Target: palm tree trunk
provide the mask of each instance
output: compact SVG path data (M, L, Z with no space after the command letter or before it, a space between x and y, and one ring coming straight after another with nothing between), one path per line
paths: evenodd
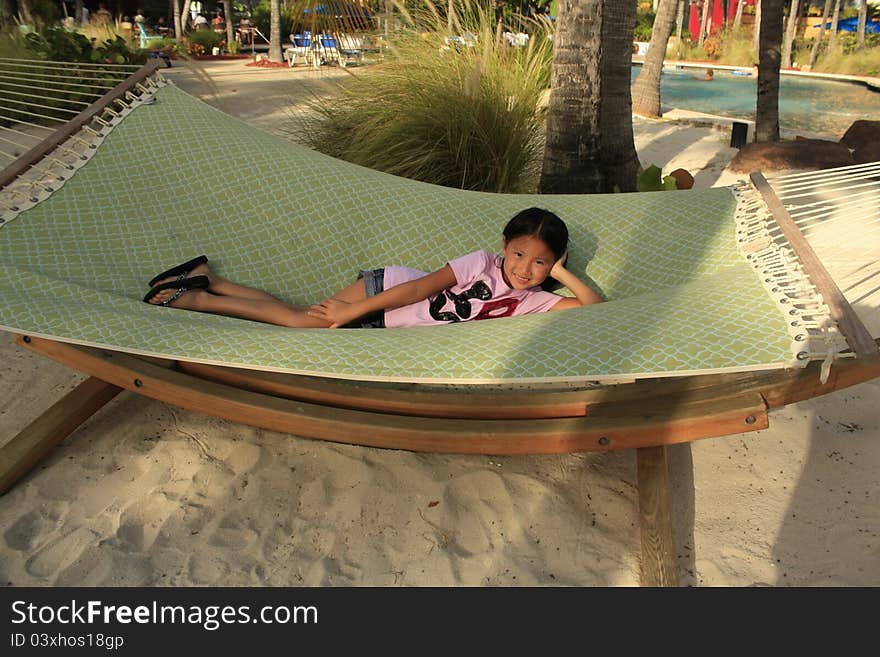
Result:
M835 3L832 20L830 27L830 31L828 49L831 50L835 48L838 34L838 25L841 1L842 0L835 0Z
M649 117L661 117L660 78L666 53L667 42L671 33L677 10L678 0L661 0L654 22L651 41L644 62L637 78L632 87L632 109L633 113Z
M181 36L186 32L189 24L188 18L190 10L191 0L184 0L183 8L180 15L181 28L181 32L178 34Z
M686 0L678 0L678 7L676 17L676 59L680 59L681 49L681 43L684 20L684 16L687 3Z
M756 134L755 138L757 142L772 142L779 141L779 124L778 103L781 59L780 50L782 39L784 16L784 0L762 0L762 13L760 29L760 45L756 111Z
M812 0L802 0L798 8L795 29L795 39L799 39L803 38L806 26L806 18L809 10L809 6L812 4Z
M183 27L181 23L181 14L179 0L173 0L173 10L174 32L176 38L179 39L183 36Z
M227 48L233 42L235 37L233 21L232 0L222 0L225 23Z
M33 22L33 17L30 6L29 0L18 0L19 15L22 21L29 24Z
M826 25L830 11L832 0L825 0L821 22L819 32L811 50L809 65L809 69L812 70L815 66L820 46L825 34L826 29Z
M281 29L280 25L281 13L281 0L270 0L270 21L269 50L268 57L270 62L283 62L281 47Z
M559 0L559 12L554 42L551 94L546 125L546 144L539 188L542 193L607 193L615 190L631 191L635 189L639 163L633 139L630 86L632 58L632 35L635 23L636 3L613 0Z
M711 0L704 0L701 18L701 24L698 42L701 47L706 35L710 11Z
M782 61L781 66L787 68L791 68L791 53L798 11L798 4L799 0L791 0L791 3L785 33L785 37L782 54Z
M741 22L743 10L745 4L744 0L740 0L737 5L734 18L733 25L734 29L741 27Z
M756 0L755 6L756 8L754 30L754 45L755 61L759 60L760 54L760 28L762 20L762 0Z
M865 47L865 34L867 18L867 0L863 0L859 9L857 37L857 50L863 50Z

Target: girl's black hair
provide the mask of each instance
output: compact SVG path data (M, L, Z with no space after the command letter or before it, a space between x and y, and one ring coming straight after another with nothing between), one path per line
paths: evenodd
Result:
M548 210L536 207L531 207L519 212L508 222L503 231L503 237L508 241L520 237L535 237L542 240L552 251L557 261L567 250L569 236L567 226L556 214ZM541 285L542 289L550 291L559 287L559 283L549 275Z

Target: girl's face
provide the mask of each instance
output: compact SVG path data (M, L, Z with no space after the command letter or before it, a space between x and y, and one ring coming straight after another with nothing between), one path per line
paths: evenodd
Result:
M554 254L544 241L534 236L520 236L502 242L502 251L503 257L502 274L505 281L511 288L520 290L539 286L548 276L555 262Z

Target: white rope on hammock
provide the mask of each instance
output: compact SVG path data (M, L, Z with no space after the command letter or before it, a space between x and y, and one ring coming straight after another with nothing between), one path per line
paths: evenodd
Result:
M4 110L16 113L52 121L63 124L67 122L67 120L52 116L8 107L0 105L0 110ZM0 115L0 118L7 119L7 116Z
M876 200L877 191L869 189L855 194L850 194L845 197L850 201L839 201L836 196L832 202L828 199L823 199L810 203L805 203L796 207L789 208L789 212L796 221L800 218L811 216L816 212L820 212L827 211L829 207L838 208L847 207L853 205L867 205L869 201Z
M880 169L876 163L865 163L846 167L846 172L838 169L824 171L834 172L821 175L822 171L812 172L812 177L803 177L797 180L782 181L778 182L774 178L774 185L780 184L780 198L784 198L791 190L808 189L819 189L827 185L832 185L837 182L869 178L875 177ZM797 174L802 176L805 174Z
M855 189L872 188L877 188L877 181L869 180L870 181L844 185L840 185L824 190L818 186L810 190L797 193L792 193L779 197L782 202L786 204L794 199L809 197L815 197L823 192L837 195L841 195L845 192Z
M0 86L5 87L14 87L17 89L33 89L34 84L17 84L14 82L8 82L5 80L0 80ZM86 96L90 98L99 98L105 94L89 91L68 91L68 93L75 94L78 96ZM3 89L3 93L14 93L14 92ZM76 85L80 87L85 85ZM73 86L72 84L67 86Z
M105 78L98 77L78 76L74 78L78 82L70 82L71 78L68 74L64 76L38 73L22 73L15 71L11 71L0 68L0 74L3 80L8 80L54 84L54 80L60 80L59 85L80 87L89 89L106 90L112 89L114 85ZM90 81L101 82L104 84L85 84L84 81ZM3 84L11 84L8 81Z
M49 132L54 132L54 129L49 127L38 124L20 120L9 117L4 117L4 119L20 124L24 125L38 129L45 130ZM0 126L0 129L13 131L22 134L27 134L25 133L21 133L10 128L4 126Z
M120 74L117 72L107 73L103 76L94 76L87 74L78 74L73 77L70 74L78 72L72 71L67 74L63 75L56 74L58 70L52 69L54 73L47 73L35 71L26 71L4 68L0 64L0 73L5 78L16 80L36 81L41 83L55 80L68 81L72 79L78 80L75 84L82 86L107 89L112 88L114 82L117 78L108 79L107 74L115 76ZM101 84L83 84L88 81L99 83Z
M880 163L875 162L857 164L817 171L800 172L784 174L768 174L766 177L768 181L772 181L774 190L783 190L789 183L806 179L811 180L815 180L819 177L828 177L859 172L863 170L880 167Z
M28 106L31 107L37 107L42 109L46 109L59 112L63 112L76 115L80 112L74 109L69 109L61 107L55 107L44 105L37 103L29 103ZM38 115L28 112L22 112L24 111L18 113L29 115L38 116ZM11 111L16 111L18 110L11 109Z
M58 100L59 96L49 96L31 93L27 93L7 90L2 93L7 94L7 100L15 101L15 98L8 98L9 95L27 98L35 98L53 101ZM65 102L86 107L91 104L87 102L70 99L65 99ZM48 107L49 109L53 109L59 111L71 112L75 114L80 113L76 109L60 107ZM35 106L42 107L47 107L39 104L34 104Z

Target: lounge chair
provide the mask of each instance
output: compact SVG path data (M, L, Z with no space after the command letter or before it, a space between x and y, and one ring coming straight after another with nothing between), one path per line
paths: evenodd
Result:
M364 56L363 38L350 34L340 33L334 35L336 43L336 48L338 52L338 61L341 66L345 67L350 64L363 64Z
M83 371L92 377L0 450L0 490L6 490L54 445L122 389L244 423L313 438L418 451L520 454L637 448L646 584L675 582L664 449L667 444L753 431L769 426L768 410L880 376L880 357L875 340L811 252L796 225L847 204L842 222L880 213L880 162L767 183L760 174L735 187L681 192L554 196L487 194L442 188L352 166L267 134L192 98L161 78L154 63L118 85L62 130L0 172L0 328L17 334L20 345ZM323 297L347 283L355 270L390 262L432 269L466 249L492 248L499 228L515 211L539 203L566 219L572 235L570 266L592 279L609 299L608 303L556 313L433 328L318 332L156 307L141 303L145 283L157 271L205 251L220 271L302 302ZM240 160L214 160L213 176L235 180L252 191L247 198L221 197L210 190L193 200L202 173L185 167L167 176L167 161L182 148L194 159L210 159L230 143L247 143L261 155L243 169ZM129 193L148 178L155 197L197 201L200 221L193 223L191 204L145 205ZM843 190L827 211L811 199L799 215L798 196ZM185 131L171 141L154 139L183 117L204 129ZM289 256L290 247L321 255L308 268ZM258 218L249 205L255 193L265 200Z
M155 49L160 47L164 44L165 38L163 35L154 35L148 34L143 23L137 22L135 24L138 34L140 50L148 50L151 57L157 57L161 59L166 67L171 67L170 56L166 52Z
M285 49L285 58L288 62L291 68L300 63L312 63L312 55L313 51L310 32L307 31L302 34L290 34L291 45Z

